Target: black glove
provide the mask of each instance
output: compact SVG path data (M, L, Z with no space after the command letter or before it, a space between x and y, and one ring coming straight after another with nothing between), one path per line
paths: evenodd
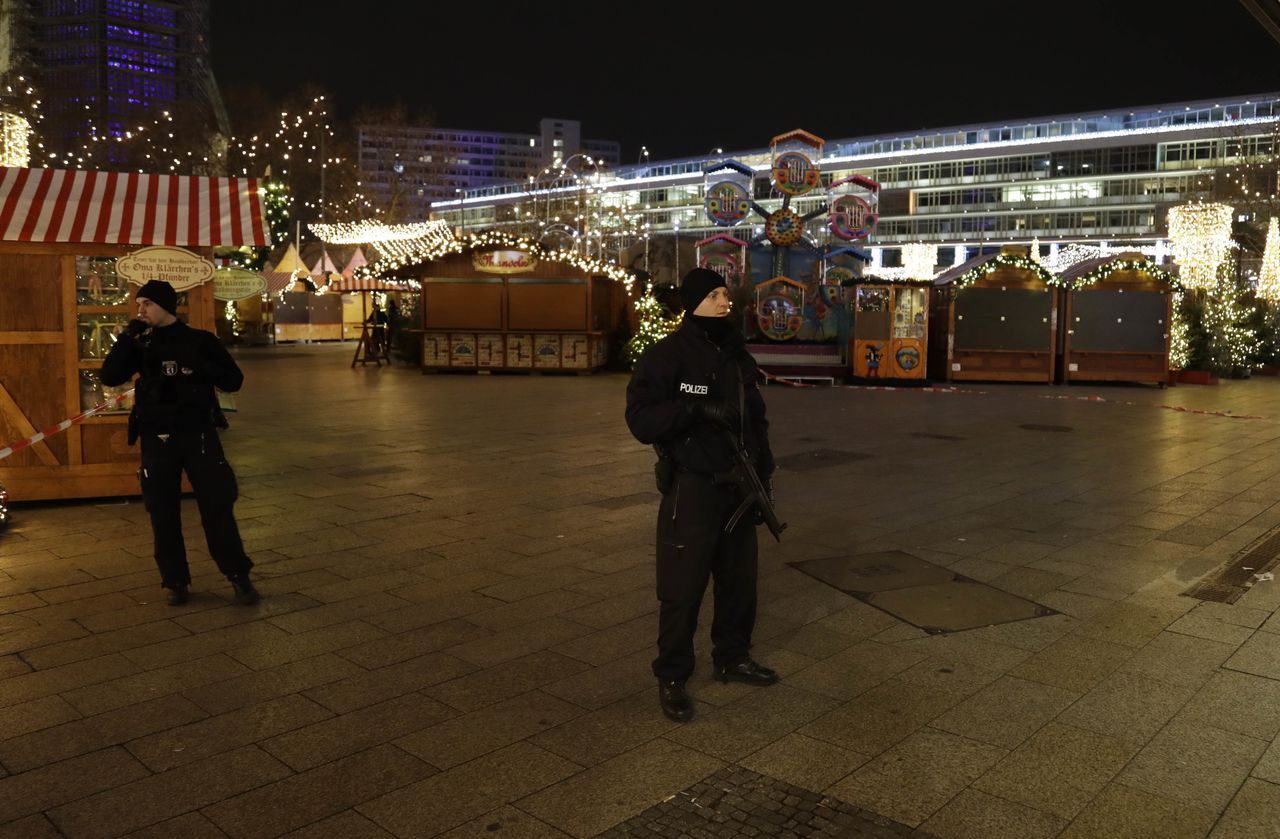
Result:
M145 321L138 319L131 319L127 325L126 329L126 333L130 336L135 338L140 336L150 327Z
M708 422L730 431L737 431L740 425L740 417L737 408L724 400L714 399L704 399L691 403L691 412L695 419Z

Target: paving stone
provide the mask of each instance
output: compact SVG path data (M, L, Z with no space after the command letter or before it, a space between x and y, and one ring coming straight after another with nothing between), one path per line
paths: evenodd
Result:
M339 654L367 669L374 669L384 667L429 653L451 648L469 641L490 637L492 633L465 620L458 619L440 622L418 629L382 637L343 649Z
M450 680L431 685L424 690L425 694L462 711L472 711L535 689L571 674L581 673L589 668L586 664L551 651L544 650L483 670L475 670Z
M1072 635L1068 635L1028 658L1010 671L1012 676L1075 691L1087 691L1121 666L1134 653L1133 648L1104 641Z
M652 741L520 801L517 806L538 818L575 836L592 836L643 810L650 804L708 775L721 767L720 762L699 752L660 739ZM593 807L581 807L583 801L594 801Z
M217 754L264 740L276 735L299 728L331 716L330 712L298 695L291 695L184 725L175 726L158 733L131 740L127 745L128 750L154 771L160 772Z
M1171 724L1146 745L1122 772L1118 780L1126 786L1167 797L1199 809L1215 812L1222 812L1267 747L1265 741L1204 726L1191 726L1176 722Z
M0 839L63 839L62 834L58 832L57 828L42 815L34 815L6 824L0 824Z
M1280 824L1280 785L1250 778L1246 780L1215 827L1209 838L1227 839L1267 839L1276 835L1276 826Z
M1078 694L1064 689L1011 677L1003 677L976 694L964 700L931 723L933 727L1012 750L1073 703Z
M1257 633L1245 642L1223 665L1227 669L1250 673L1280 681L1280 637L1270 633Z
M144 777L148 774L147 769L121 748L109 748L0 779L0 824L38 813L68 802Z
M110 654L49 669L34 671L24 671L14 668L14 672L6 677L0 675L0 706L6 706L63 692L127 675L138 671L138 666L119 654Z
M817 790L826 789L867 762L871 757L832 744L792 732L739 761L740 765L759 773L806 789Z
M922 825L923 830L951 839L1048 839L1056 836L1067 825L1067 820L1007 800L970 789L964 790Z
M396 740L396 745L437 767L447 769L550 729L583 713L579 707L539 691L532 691L503 702L466 714L441 721ZM579 763L583 762L570 755L565 755Z
M507 806L499 808L474 820L441 835L441 839L486 839L495 835L508 839L566 839L570 835L514 807Z
M587 668L566 678L561 678L561 673L554 674L558 680L541 685L544 691L589 709L598 709L647 688L651 690L656 689L656 681L649 666L654 654L651 649L639 652L598 667Z
M928 653L917 650L905 650L898 646L891 646L873 641L864 641L833 656L827 658L789 678L788 683L800 688L820 692L837 699L849 699L907 669L928 657Z
M727 761L737 760L761 748L771 742L812 722L837 705L835 701L824 695L794 688L784 682L764 688L731 687L745 690L743 697L718 708L708 708L694 695L699 726L681 726L666 736L672 740ZM654 706L650 713L659 714L659 709Z
M362 671L345 679L310 689L306 692L307 697L337 713L344 713L448 681L474 671L474 666L443 654L432 653L366 672Z
M959 700L956 695L909 683L896 681L882 684L845 703L798 729L800 734L837 745L862 754L877 755L900 742L954 705Z
M1116 603L1091 616L1077 627L1075 632L1082 636L1133 647L1143 647L1182 616L1182 612L1170 609L1124 603Z
M507 662L531 653L552 648L569 640L590 633L588 628L559 617L549 617L511 629L495 633L486 637L448 647L444 652L482 667L489 667Z
M427 837L460 825L580 772L579 766L527 743L518 743L369 801L355 809L397 837Z
M152 670L65 692L62 697L84 715L94 715L157 697L228 679L247 671L244 666L222 653L201 659Z
M335 651L343 650L380 638L386 637L387 633L363 621L356 620L345 623L331 625L301 633L287 640L282 640L269 646L234 650L228 655L252 669L261 670Z
M394 839L394 836L353 810L347 810L284 835L284 839L368 839Z
M336 814L379 795L411 784L435 773L434 768L390 745L383 745L229 798L205 809L203 814L233 837L248 839L267 839Z
M246 747L114 788L51 810L49 814L54 823L71 839L115 836L184 814L286 776L288 769L255 747Z
M69 704L60 697L48 697L40 699L11 705L0 710L0 732L4 732L7 737L15 737L54 726L81 716L75 707Z
M1178 802L1119 784L1111 784L1106 787L1072 822L1058 837L1062 839L1150 839L1155 836L1164 839L1201 839L1207 835L1218 817L1216 812L1200 810Z
M255 671L241 671L235 677L186 690L183 694L211 714L219 714L351 677L364 672L361 668L333 654L322 654L312 658L287 663L270 669Z
M126 742L134 738L201 719L206 714L197 706L177 694L125 706L96 716L78 719L38 731L0 741L0 760L10 771L19 772Z
M419 694L410 694L332 718L262 741L262 747L296 770L301 771L387 742L435 724L454 715L456 711Z
M1105 679L1057 717L1057 722L1125 740L1144 743L1156 734L1190 699L1194 691L1190 688L1171 685L1135 675L1115 673Z
M1051 722L1002 760L973 784L974 789L1068 820L1072 818L1109 782L1119 773L1141 747L1134 743ZM948 835L946 830L936 829L941 835Z
M827 793L838 798L913 827L918 826L1007 754L1007 750L934 729L923 728L828 788Z
M128 834L128 839L171 839L178 836L184 839L226 839L227 835L200 813L188 813Z

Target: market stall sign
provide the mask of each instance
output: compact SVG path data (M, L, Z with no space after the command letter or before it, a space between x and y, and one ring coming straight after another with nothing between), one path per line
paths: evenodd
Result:
M142 248L122 258L117 262L117 273L135 285L142 285L151 280L168 281L176 291L182 291L201 285L213 277L215 268L213 263L185 249L160 246Z
M240 268L218 269L214 274L213 285L213 295L215 299L226 301L234 301L250 298L266 292L266 280L261 274Z
M512 274L532 271L537 265L537 258L528 252L520 250L493 250L495 251L477 252L472 253L472 262L475 270L486 273L503 274Z

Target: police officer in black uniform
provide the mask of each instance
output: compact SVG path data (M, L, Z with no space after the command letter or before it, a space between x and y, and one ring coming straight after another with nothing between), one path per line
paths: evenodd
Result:
M227 427L213 388L229 392L240 390L244 376L216 335L187 326L176 317L177 295L170 283L151 280L137 291L138 316L118 338L102 365L101 382L110 386L122 385L139 373L129 427L129 444L141 440L140 486L153 527L155 558L171 606L186 603L191 580L181 528L181 479L184 469L195 492L209 551L222 573L231 581L237 602L248 606L260 599L248 575L253 564L244 551L232 508L238 494L235 476L223 453L216 427Z
M724 479L734 464L729 435L744 444L762 481L769 487L774 464L768 441L764 401L757 387L762 376L741 335L728 318L729 298L723 277L713 271L697 267L684 276L679 293L686 314L680 328L643 353L627 389L626 421L635 438L658 449L659 488L663 494L657 524L657 591L660 604L658 655L651 666L659 682L660 705L667 718L682 722L693 718L693 706L684 686L694 667L694 637L701 602L710 577L714 579L713 674L721 680L768 686L777 680L776 672L755 662L749 655L756 612L757 550L755 522L744 516L729 533L724 529L742 499L736 485Z

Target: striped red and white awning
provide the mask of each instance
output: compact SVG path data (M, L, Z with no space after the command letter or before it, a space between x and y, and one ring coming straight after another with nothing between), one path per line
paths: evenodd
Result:
M0 167L0 241L67 242L204 247L226 245L267 246L268 240L256 178L217 178L190 176Z

